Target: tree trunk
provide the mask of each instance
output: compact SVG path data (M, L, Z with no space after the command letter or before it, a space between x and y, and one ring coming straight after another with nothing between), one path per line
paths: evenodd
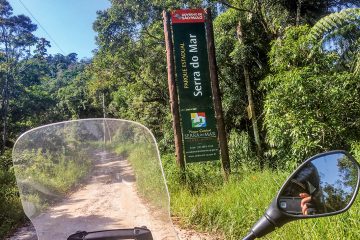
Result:
M299 26L300 25L301 9L303 0L298 0L297 5L296 20L296 26Z
M256 114L255 109L255 105L253 100L252 91L249 73L248 67L244 65L243 68L244 75L245 81L246 89L249 105L249 110L251 114L251 118L253 129L255 142L257 147L257 153L260 158L262 158L262 146L258 127Z
M1 142L0 151L1 155L4 152L7 139L7 119L8 105L9 77L8 72L9 74L9 68L8 45L9 45L7 40L4 41L5 48L6 64L7 70L5 74L5 80L4 85L2 91L2 96L1 115L2 125ZM2 27L2 38L5 39L7 38L4 35L5 31L4 27Z
M102 96L102 106L103 114L103 118L106 118L106 114L105 99L105 94L103 91Z
M175 147L175 151L177 164L180 169L181 175L181 180L185 182L185 172L186 168L185 164L182 140L179 108L178 95L176 87L175 76L175 68L173 48L172 37L170 22L170 13L166 11L163 11L163 19L165 39L166 48L167 64L168 86L169 90L170 104L171 111L173 118L173 126Z
M213 96L214 107L216 120L217 121L218 139L220 148L222 167L223 167L224 175L225 180L228 181L229 176L231 172L230 162L228 150L228 144L224 120L220 94L220 90L218 77L217 72L217 66L215 54L214 36L213 30L212 17L210 8L206 8L206 32L208 53L211 83L211 87Z
M246 90L247 98L248 96L249 110L250 114L252 123L255 142L256 144L257 154L260 159L260 166L263 167L264 165L262 158L263 160L263 154L262 145L261 143L259 131L255 109L255 105L253 99L252 89L250 79L249 70L246 62L245 62L241 65L243 65L243 70L245 82ZM238 24L237 31L237 36L238 40L242 45L243 43L243 32L242 28L241 19Z
M8 125L7 121L8 109L8 102L9 104L8 97L8 88L9 86L8 75L6 74L4 86L2 93L1 119L2 119L2 133L1 140L2 140L0 148L0 153L2 153L4 152L7 140Z

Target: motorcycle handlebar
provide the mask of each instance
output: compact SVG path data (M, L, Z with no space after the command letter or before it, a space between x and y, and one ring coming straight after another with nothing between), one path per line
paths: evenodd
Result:
M132 229L118 229L112 230L98 231L92 232L80 231L76 233L69 236L67 240L116 240L125 239L146 240L153 240L153 238L150 230L149 230L145 227L136 227Z

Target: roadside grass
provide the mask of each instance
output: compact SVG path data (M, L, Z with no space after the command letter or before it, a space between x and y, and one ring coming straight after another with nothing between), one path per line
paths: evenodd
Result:
M24 164L15 165L15 169L20 180L27 184L27 179L32 179L28 184L36 184L33 186L39 185L47 188L51 193L63 195L70 191L79 183L79 180L87 176L91 168L91 162L88 157L88 155L82 152L71 152L66 155L49 152L43 152L41 148L36 151L24 151L21 156L16 156L24 162Z
M19 157L19 164L17 167L12 167L12 152L9 148L0 158L0 239L2 239L18 225L26 220L26 218L19 195L19 190L16 181L14 170L16 168L26 190L25 198L35 206L38 211L46 207L55 199L50 198L42 193L41 189L46 188L57 194L65 194L73 189L80 179L84 178L90 170L90 162L86 160L87 158L83 153L79 152L74 153L72 158L61 158L50 154L44 153L39 148L39 151L25 152ZM39 191L38 186L43 186Z
M18 193L18 189L16 185L15 180L14 174L12 170L8 170L0 168L0 239L3 239L10 230L15 226L21 222L25 221L25 215L24 215L20 199Z
M24 211L31 217L37 216L39 214L45 209L54 203L61 200L74 189L88 176L91 169L91 160L89 159L87 154L81 151L67 151L66 155L60 151L60 152L44 150L40 148L36 150L26 150L12 153L14 154L15 163L13 168L16 174L21 191L23 200L25 205Z
M227 183L220 183L221 175L219 164L214 163L188 164L187 175L192 176L187 183L181 186L176 178L176 168L173 157L165 156L163 159L171 197L171 210L173 216L180 219L180 224L184 227L194 228L202 231L222 233L228 239L240 239L245 236L254 223L260 218L290 173L285 171L276 171L267 169L263 170L237 170ZM307 220L303 220L289 223L269 235L264 239L360 239L360 202L358 197L357 201L349 211L343 214L330 217ZM188 182L195 179L203 179L199 181ZM204 174L201 176L196 174Z
M136 179L136 183L137 191L142 197L151 203L153 207L156 207L161 209L168 213L168 197L165 183L164 181L159 158L156 146L151 142L140 142L125 144L120 144L115 148L115 153L122 156L131 163L131 166L134 173Z

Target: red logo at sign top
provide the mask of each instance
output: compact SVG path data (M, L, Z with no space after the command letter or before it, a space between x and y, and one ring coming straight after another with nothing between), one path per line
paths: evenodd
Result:
M175 10L171 12L172 22L173 24L180 23L198 23L205 22L205 13L203 9L186 9L182 10Z

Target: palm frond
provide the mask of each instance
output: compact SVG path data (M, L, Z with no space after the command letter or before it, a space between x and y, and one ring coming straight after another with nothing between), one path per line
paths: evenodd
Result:
M349 24L353 24L357 26L360 26L360 8L351 8L349 9L345 9L339 12L333 13L324 17L317 22L312 28L310 32L310 37L314 40L320 40L324 38L325 35L335 30L343 27Z
M328 15L319 20L310 30L309 37L322 51L336 52L339 56L341 60L339 63L349 67L355 74L360 74L360 56L359 52L360 48L360 8L351 8L349 9L345 9L339 12ZM316 53L316 49L313 49L308 57L312 57Z

